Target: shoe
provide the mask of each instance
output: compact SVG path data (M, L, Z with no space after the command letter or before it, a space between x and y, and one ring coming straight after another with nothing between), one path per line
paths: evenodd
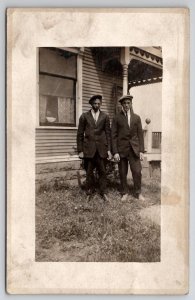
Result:
M124 194L121 199L121 202L126 202L128 197L128 194Z
M101 196L104 201L105 202L109 202L109 199L107 195L105 194L101 194Z
M86 195L88 196L92 196L90 195L94 194L95 191L91 189L87 189L89 190L86 190Z
M87 194L86 201L89 202L92 200L93 196L92 194L88 195Z
M143 195L141 194L138 195L138 200L143 201L145 201L145 199Z

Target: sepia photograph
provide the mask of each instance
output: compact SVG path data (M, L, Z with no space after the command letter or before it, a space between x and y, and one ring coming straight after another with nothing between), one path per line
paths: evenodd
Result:
M189 10L185 8L114 8L7 8L7 17L7 181L7 258L6 289L9 294L159 294L180 295L188 292L188 185L189 181L188 174L189 52Z
M161 201L160 197L161 191L162 82L163 70L162 48L160 46L142 47L90 47L62 48L42 47L37 49L37 63L38 71L37 85L39 100L37 107L36 148L36 261L133 262L160 262L160 253L161 223L160 219Z

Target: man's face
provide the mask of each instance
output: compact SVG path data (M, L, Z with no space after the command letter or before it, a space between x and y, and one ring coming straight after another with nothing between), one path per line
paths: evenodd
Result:
M132 101L128 99L125 99L124 101L123 99L122 106L124 110L124 111L128 112L127 111L132 108Z
M99 99L94 99L91 105L94 111L97 112L100 108L101 104L101 100Z

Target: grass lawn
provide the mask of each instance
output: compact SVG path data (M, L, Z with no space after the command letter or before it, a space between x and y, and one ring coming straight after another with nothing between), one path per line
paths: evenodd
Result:
M108 189L108 195L111 203L104 203L99 195L95 194L92 200L88 202L86 196L85 192L78 187L64 186L58 189L44 190L36 195L36 261L53 261L116 262L160 262L160 215L158 222L154 221L152 216L142 213L149 208L152 212L152 208L156 207L160 208L160 178L143 179L142 189L147 201L139 201L130 194L127 202L123 203L120 201L121 196L114 184L110 183Z

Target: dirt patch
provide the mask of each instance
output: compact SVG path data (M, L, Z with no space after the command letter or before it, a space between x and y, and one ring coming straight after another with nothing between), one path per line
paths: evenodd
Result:
M145 218L156 224L160 225L161 221L161 210L160 205L154 205L143 209L140 211L140 215L143 219Z

